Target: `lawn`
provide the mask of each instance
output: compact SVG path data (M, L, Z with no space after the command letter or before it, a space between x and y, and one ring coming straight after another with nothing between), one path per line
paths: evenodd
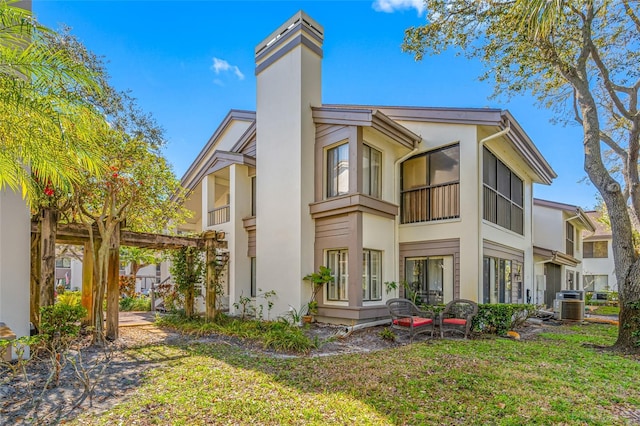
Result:
M178 347L143 347L131 352L135 357L152 359L174 355L164 366L151 372L136 393L126 401L99 415L84 414L75 420L73 424L184 425L213 424L316 424L412 424L572 424L607 425L632 423L631 416L640 416L640 363L638 358L605 353L591 345L611 344L615 339L616 328L608 325L592 325L554 327L530 340L517 341L500 338L465 340L435 340L366 354L308 358L277 358L254 354L227 344L194 344Z
M592 314L610 316L615 315L619 315L620 308L617 306L598 306L596 309L591 312Z

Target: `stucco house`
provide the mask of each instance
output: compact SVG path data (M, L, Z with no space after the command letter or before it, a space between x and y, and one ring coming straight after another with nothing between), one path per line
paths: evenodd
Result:
M583 243L583 283L585 291L618 291L612 245L613 239L610 227L600 221L601 213L597 211L589 211L585 213L591 219L595 226L595 231L583 231L582 235Z
M583 232L594 232L596 228L592 220L580 207L563 203L538 199L534 199L534 245L533 249L535 266L535 284L532 303L546 305L553 308L553 301L557 292L564 290L583 290L581 278L584 274L583 263L584 257L582 239Z
M195 214L183 229L199 232L210 229L226 232L230 259L225 288L230 310L241 295L256 297L259 304L261 292L275 290L274 316L302 307L309 299L310 287L301 278L325 264L334 272L334 280L319 294L319 321L352 324L388 316L385 301L402 291L387 288L386 282L407 280L427 303L445 303L456 297L483 302L525 302L526 290L534 291L533 183L550 184L556 174L512 115L506 110L488 109L349 105L324 105L321 98L321 68L324 34L322 26L300 11L256 46L257 111L230 110L181 180L192 193L185 205Z

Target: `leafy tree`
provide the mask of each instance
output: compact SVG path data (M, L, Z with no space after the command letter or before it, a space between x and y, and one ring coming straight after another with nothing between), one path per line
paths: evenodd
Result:
M179 223L185 211L175 199L180 199L181 190L179 182L161 151L165 143L163 130L150 115L141 111L128 93L119 92L109 85L108 76L103 61L85 48L67 29L50 42L55 45L64 45L74 58L83 63L85 67L100 77L99 81L100 91L86 94L90 102L108 125L93 129L93 137L98 140L103 148L100 161L108 166L95 173L84 172L81 177L64 196L71 199L71 206L65 213L68 221L84 224L90 231L97 230L99 239L91 238L90 244L93 255L93 307L89 315L95 331L95 341L101 341L104 336L102 303L106 296L110 265L115 269L119 263L119 230L125 226L132 231L147 232L161 232L167 229L169 223ZM110 293L116 297L108 299L108 324L117 325L117 288ZM117 338L117 326L107 328L110 338Z
M130 275L135 278L139 270L145 267L153 264L157 264L161 262L161 257L158 252L154 250L135 247L122 247L120 250L120 259L121 263L130 266Z
M176 286L176 290L184 296L184 303L185 315L188 319L194 316L194 301L198 287L204 282L206 267L200 250L192 247L175 250L171 256L171 264L170 271Z
M640 174L638 168L640 141L640 114L638 108L638 93L640 86L640 19L639 0L426 0L427 20L425 25L406 29L403 48L420 60L425 53L436 54L449 47L456 47L469 58L479 58L486 66L486 71L480 78L493 80L497 94L533 93L542 105L554 109L559 120L578 124L583 129L584 167L589 178L604 200L611 222L614 245L613 250L621 304L619 333L615 347L622 349L636 348L640 341L640 260L634 249L632 223L640 223ZM603 146L612 151L619 160L621 183L607 168Z
M56 189L66 191L81 180L85 172L98 173L104 165L101 161L102 147L93 130L107 126L103 118L87 99L86 94L98 95L100 91L99 76L77 59L65 45L56 42L56 33L38 23L28 11L14 6L15 1L0 0L0 190L8 188L22 191L23 196L32 201L39 195L50 198Z

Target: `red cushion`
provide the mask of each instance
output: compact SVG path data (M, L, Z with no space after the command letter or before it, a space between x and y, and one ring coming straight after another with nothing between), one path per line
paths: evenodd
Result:
M462 319L454 318L447 318L449 319L444 319L443 322L444 324L459 325L466 325L466 320Z
M434 321L431 319L414 316L413 319L413 327L416 327L430 324ZM394 325L398 325L408 327L412 326L411 325L411 318L402 318L400 319L394 319L393 322Z

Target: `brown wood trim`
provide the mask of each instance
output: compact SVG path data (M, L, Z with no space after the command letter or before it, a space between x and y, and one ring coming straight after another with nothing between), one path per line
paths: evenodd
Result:
M362 194L358 193L356 194L342 196L320 201L310 204L310 213L314 219L335 215L353 212L364 212L388 218L393 219L397 216L399 209L397 205Z
M204 248L205 239L194 237L175 236L126 231L120 231L120 243L124 246L130 246L146 248L163 249L174 249L184 247L193 247ZM58 224L57 229L56 241L63 243L82 245L89 239L89 232L86 226L78 224ZM31 223L31 233L38 233L38 226L36 221ZM100 240L96 228L94 231L94 239ZM224 240L219 242L221 249L227 246Z
M509 260L517 260L520 262L524 263L524 252L518 249L500 244L492 241L487 240L483 240L483 256L488 256L506 259Z
M256 218L257 217L253 216L251 217L243 218L243 225L245 229L245 230L249 231L257 229L256 228Z

